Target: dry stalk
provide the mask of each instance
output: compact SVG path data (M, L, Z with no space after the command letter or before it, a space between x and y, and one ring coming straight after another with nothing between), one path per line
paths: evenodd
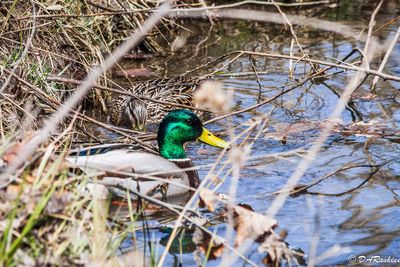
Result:
M79 118L91 123L95 124L103 128L125 137L141 145L145 149L150 150L148 151L153 151L153 148L139 139L131 135L129 135L124 131L132 132L138 135L138 132L133 131L112 126L105 123L99 121L79 112L79 111L75 110L71 110L71 112L78 116ZM31 84L17 75L6 69L3 70L17 80L31 89L35 92L35 96L39 98L53 109L56 110L61 106L61 103L57 100L47 95L41 90L37 87Z
M400 26L399 26L394 37L393 38L385 55L378 69L378 72L382 72L393 50L397 43L400 36ZM375 90L376 85L379 79L379 76L375 76L372 83L371 90L374 93L376 93Z
M32 16L33 23L30 34L27 39L25 43L23 52L22 53L20 58L15 62L12 70L10 71L13 75L19 66L24 60L28 54L28 52L32 44L32 41L35 34L36 28L36 22L37 16L34 1L30 0L30 2L32 6L32 10L33 18ZM9 76L8 76L3 84L0 89L1 94L8 85L11 79L12 75L10 73Z
M133 35L116 49L104 62L101 66L94 68L80 86L75 90L73 94L57 111L51 118L46 121L43 128L38 132L37 137L27 144L24 150L20 153L18 158L10 164L0 177L1 184L1 188L10 183L14 179L9 176L14 173L19 165L29 157L41 143L45 141L51 133L55 131L58 124L69 112L86 94L102 73L109 69L134 47L160 20L164 16L166 15L169 10L171 1L167 1L162 5L160 6L159 11L155 13L144 23L140 29L136 31Z

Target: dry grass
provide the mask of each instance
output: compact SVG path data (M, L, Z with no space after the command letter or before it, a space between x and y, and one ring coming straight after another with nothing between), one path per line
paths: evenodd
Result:
M61 5L45 1L3 1L0 5L2 15L0 40L1 76L0 128L2 143L0 150L2 155L1 167L2 171L17 158L23 146L34 139L33 131L40 130L46 118L60 107L71 94L76 86L68 83L47 80L51 76L61 76L82 80L93 66L101 65L112 51L139 28L157 7L156 2L116 1L67 1ZM121 134L127 138L140 143L141 135L132 136L130 131L123 129L119 130L77 112L72 112L64 119L56 132L52 132L50 141L40 145L32 156L9 177L12 182L1 189L1 224L0 265L41 265L46 264L63 266L80 265L102 265L114 261L115 253L119 245L128 233L134 233L134 229L119 223L112 227L107 225L107 202L101 204L95 197L88 194L83 189L89 178L77 173L64 163L64 157L73 140L85 139L89 140L94 138L85 132L82 121L90 121ZM165 42L174 37L175 25L167 19L157 26L132 53L149 52L162 52ZM86 104L97 103L104 104L107 94L94 89L86 99ZM109 82L105 71L98 81L99 85L107 86ZM136 222L136 216L131 216L128 221ZM161 32L167 32L170 36L160 36ZM135 10L135 12L125 12L125 10ZM135 211L140 213L141 207Z
M289 60L304 61L310 66L310 72L271 98L239 111L230 111L231 95L226 95L220 84L211 82L196 96L201 105L223 113L208 122L228 118L227 131L234 146L230 152L223 151L214 164L197 168L212 168L189 200L182 206L169 204L143 195L114 181L127 192L128 215L121 220L112 216L108 209L110 201L99 200L101 196L84 191L88 181L94 179L69 166L64 160L72 145L81 139L91 139L99 143L110 140L100 140L85 131L83 123L88 121L119 134L124 142L133 142L148 148L154 136L121 129L99 122L76 110L67 109L68 116L60 115L61 122L44 142L35 142L35 133L40 132L47 123L51 123L50 115L62 109L64 103L69 101L75 85L64 80L47 78L60 76L80 81L89 75L77 90L97 85L85 99L86 106L95 103L105 109L107 93L98 89L114 85L107 77L113 51L119 51L131 36L140 36L139 27L151 21L151 31L132 53L161 52L168 45L176 45L176 17L189 17L214 16L288 24L301 52L301 48L292 24L311 26L352 37L356 31L347 25L332 29L332 23L315 19L306 21L304 17L295 17L258 11L247 13L242 10L226 9L234 6L207 7L203 1L175 3L171 13L153 28L160 19L154 11L160 6L154 1L66 1L63 5L51 4L47 1L14 1L0 2L1 21L0 46L1 64L0 121L2 172L24 153L28 144L35 144L35 153L26 154L27 159L15 166L15 170L8 175L0 190L0 265L47 265L68 266L75 265L114 266L125 265L128 260L118 254L120 244L128 237L134 241L132 257L141 258L133 266L163 265L168 250L182 231L196 229L197 261L199 265L214 257L222 257L223 266L232 265L238 256L248 265L257 266L246 255L247 248L255 243L266 265L276 266L283 261L296 263L298 254L285 243L286 233L277 234L275 230L277 223L273 217L291 193L303 193L306 187L294 188L314 159L334 126L332 122L339 118L351 95L368 75L396 80L400 78L382 73L384 61L378 70L372 70L367 61L390 44L392 48L398 36L381 44L372 35L372 29L360 38L367 43L362 65L334 63L311 59L307 55L295 56L239 51L226 56L234 56L226 66L245 55L285 58ZM270 103L274 100L325 74L333 67L356 71L353 79L349 82L328 122L323 125L320 136L309 151L300 150L252 157L250 153L254 144L269 123L270 113L247 122L246 130L234 136L231 118L235 115ZM250 207L236 204L235 197L241 168L247 164L268 158L282 158L289 155L298 156L301 160L296 170L280 192L267 214L256 213ZM164 251L158 256L148 229L146 214L160 206L172 213L173 229ZM214 216L229 221L231 228L223 238L206 227L216 218L204 218L198 209L206 209L212 212L221 211ZM219 196L215 193L228 176L232 180L228 196ZM136 248L136 232L143 233L148 242L144 248ZM133 204L129 193L139 195L144 201ZM91 71L95 65L99 75L99 79ZM186 8L188 13L179 13L177 8ZM319 69L314 67L316 63L327 66ZM253 0L239 4L253 4ZM253 65L257 81L259 75ZM330 1L318 1L323 5ZM77 97L75 103L82 99Z

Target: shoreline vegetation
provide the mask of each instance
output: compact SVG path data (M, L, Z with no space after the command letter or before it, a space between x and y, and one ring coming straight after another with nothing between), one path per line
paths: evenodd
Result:
M383 2L379 0L364 31L328 19L308 16L313 11L334 8L338 1L238 1L232 4L221 1L132 1L128 0L42 1L24 1L14 0L0 2L0 132L1 136L0 151L0 265L5 266L162 266L169 250L177 249L181 253L185 234L189 233L195 246L194 258L199 265L207 265L207 260L221 259L221 266L228 266L240 261L251 266L259 265L248 257L247 253L252 246L262 257L261 263L270 266L308 264L312 266L347 249L338 246L319 259L312 244L305 264L303 250L291 248L285 240L289 234L275 217L287 198L307 193L315 185L338 173L351 169L368 169L371 173L362 184L368 182L383 165L372 162L345 166L308 184L299 183L332 132L343 134L374 134L380 138L387 138L382 129L372 132L366 125L344 126L337 122L353 94L361 85L369 84L372 94L382 80L400 82L400 76L384 72L384 68L398 39L398 33L380 39L373 34L397 21L376 24L376 16ZM101 180L86 175L64 160L72 149L88 145L111 143L131 143L150 150L156 135L151 132L140 132L118 127L92 116L86 109L95 109L106 113L111 94L131 94L113 79L113 75L145 81L150 76L148 68L135 68L128 73L121 62L125 60L142 61L176 55L187 41L185 22L198 20L212 24L226 20L265 23L282 27L290 37L292 51L282 54L238 49L203 63L181 75L208 77L250 76L259 82L259 76L266 73L254 71L249 73L233 73L225 68L240 58L264 57L272 60L278 58L286 60L288 64L288 83L272 96L240 110L232 109L230 93L223 90L223 83L211 81L197 101L215 113L206 123L224 120L228 122L223 132L234 144L230 151L223 151L211 166L198 166L211 170L187 203L175 205L143 195L123 186L121 179L116 178L113 182L128 194L124 203L101 199L99 191L90 193L85 189L90 180L101 185ZM319 131L318 139L309 147L289 151L298 157L298 167L279 191L275 192L276 198L267 210L255 210L250 205L236 203L235 194L241 170L247 164L255 164L267 158L285 158L287 151L259 157L250 155L254 144L270 123L270 114L256 117L249 122L246 130L235 135L231 119L236 115L267 105L305 85L325 79L339 72L352 73L328 119L322 123L306 126ZM309 57L300 45L297 27L310 28L336 34L341 38L361 43L362 47L337 60ZM169 237L161 250L149 232L155 229L166 231ZM89 124L111 132L116 138L107 140L87 130ZM218 189L229 175L231 182L229 194L218 194ZM302 77L294 75L292 66L303 63L307 70ZM226 222L231 230L223 237L216 231L218 224ZM120 246L127 239L131 239L132 247L128 252L122 252ZM294 131L294 125L286 129L285 136L279 137L282 142ZM166 217L166 222L154 225L153 216ZM144 247L137 243L137 235L146 241ZM130 194L138 196L140 201L134 202ZM120 210L127 210L127 215L121 217ZM211 70L207 75L198 70Z

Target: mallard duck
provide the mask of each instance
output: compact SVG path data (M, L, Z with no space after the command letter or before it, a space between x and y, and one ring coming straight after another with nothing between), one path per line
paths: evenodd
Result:
M123 126L137 130L144 130L147 123L159 123L166 113L175 108L175 107L169 105L165 105L148 100L142 99L127 95L120 95L113 100L111 106L111 121L118 126ZM199 84L201 80L185 77L177 77L179 78L167 79L157 79L140 83L129 89L129 92L138 96L142 96L156 100L192 106L193 93Z
M126 178L127 183L123 185L134 190L140 190L140 193L159 198L176 196L189 192L189 187L196 188L200 183L197 170L181 170L194 167L191 159L187 157L184 147L184 143L196 140L218 148L229 148L229 144L223 140L215 136L206 129L196 114L188 110L181 109L169 112L162 120L159 125L157 137L158 147L158 154L128 147L122 144L114 144L109 146L91 147L82 150L75 156L69 157L68 161L79 167L87 174L102 173L99 179L101 179L103 184L115 178ZM139 176L138 179L129 179L129 175L124 177L122 172L134 173ZM148 176L154 176L164 179L152 180ZM170 183L162 181L169 178ZM97 150L98 154L90 155ZM111 188L112 193L116 191ZM121 193L126 195L126 191Z

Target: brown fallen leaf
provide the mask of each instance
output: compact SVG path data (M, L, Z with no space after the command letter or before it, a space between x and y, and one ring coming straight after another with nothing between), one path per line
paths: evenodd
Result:
M208 233L204 231L199 228L196 228L192 238L193 242L196 246L198 251L202 254L207 256L207 252L208 254L209 252L208 259L213 260L221 256L223 252L224 248L224 244L222 242L218 237L214 237L214 238Z
M277 225L277 221L274 219L265 215L254 212L250 206L246 204L242 204L240 205L233 206L232 211L233 209L232 224L233 228L237 231L237 235L235 241L235 246L238 246L243 243L246 239L250 239L254 240L259 243L263 241L271 232Z
M115 76L124 77L128 77L132 78L137 77L146 77L153 76L154 74L150 69L146 68L133 68L129 69L117 70L114 74Z
M289 264L293 261L298 264L297 257L302 258L303 254L299 255L296 251L292 250L285 241L288 232L284 230L278 235L273 231L277 226L277 221L272 218L254 211L250 205L245 204L241 204L229 206L225 198L219 196L210 190L202 188L199 194L200 197L199 206L207 209L211 211L215 211L217 203L223 203L224 207L223 211L220 215L226 218L230 218L229 213L231 213L230 225L236 230L236 237L233 245L237 247L243 243L246 239L250 239L259 244L258 251L266 254L262 261L266 266L280 266L284 260ZM222 240L217 237L213 241L213 236L197 227L193 237L193 241L196 245L198 254L194 253L196 261L201 266L201 254L208 256L209 259L214 259L221 256L224 248Z
M31 140L36 137L34 132L26 132L24 138L20 141L14 143L8 148L6 150L2 156L3 164L6 165L10 164L11 162L17 158L20 153L24 148L25 145ZM35 156L30 156L26 161L19 166L18 165L19 168L23 166L27 162L31 162L34 157Z
M270 139L278 140L284 143L288 140L288 138L307 131L314 130L321 130L329 124L333 124L333 132L338 133L349 136L350 135L354 135L372 137L385 137L398 134L400 133L395 131L386 126L381 122L374 121L364 122L360 122L352 123L344 126L341 120L330 121L326 120L323 121L308 121L293 123L292 124L286 123L276 123L272 126L274 131L264 130L265 138Z
M18 142L13 145L8 149L6 151L3 156L3 161L7 164L8 164L14 160L20 152L24 146L25 145L21 142Z
M233 227L237 232L237 236L235 242L235 246L239 245L246 239L252 239L257 241L255 242L262 242L265 235L268 235L273 228L277 226L277 221L274 219L259 213L254 212L251 206L244 204L234 205L229 209L225 201L216 194L210 190L202 188L199 194L199 207L206 208L210 211L215 211L218 203L221 202L225 205L225 210L228 212L233 212L232 217L232 221L231 223Z
M195 91L194 101L196 106L210 111L216 113L221 113L228 112L230 109L231 101L230 97L223 88L224 84L219 81L205 81L201 83L199 88Z
M22 186L18 184L18 185L11 184L7 186L6 192L9 199L16 199L21 192L22 188Z
M268 235L258 248L258 252L263 253L267 253L265 257L262 259L262 263L266 266L273 267L281 266L282 261L286 261L290 267L294 261L294 265L298 266L301 260L302 264L305 264L303 257L305 253L300 253L289 248L288 243L284 242L287 235L287 231L283 229L279 235L273 233Z
M199 193L199 201L198 206L201 208L205 208L210 211L215 211L217 203L221 200L220 199L215 193L210 190L206 189L207 188L202 188Z

